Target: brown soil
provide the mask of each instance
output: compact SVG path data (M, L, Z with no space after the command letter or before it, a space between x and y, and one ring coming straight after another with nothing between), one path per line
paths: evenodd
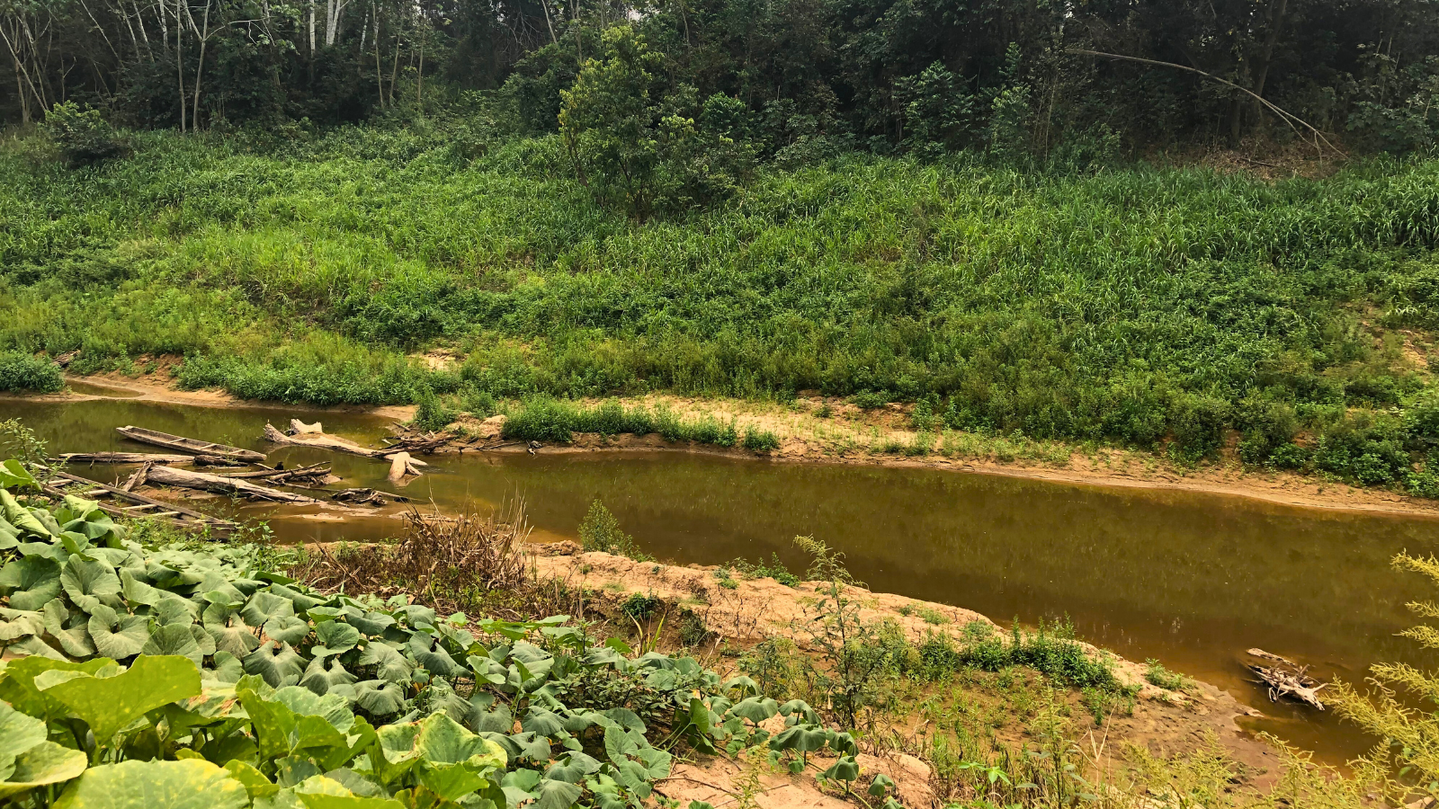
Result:
M632 594L657 596L673 609L691 610L714 636L712 656L723 642L747 646L769 637L787 637L805 650L815 651L806 627L813 622L822 583L804 582L790 588L770 578L740 579L721 584L714 567L664 565L596 552L580 553L571 541L533 558L533 568L541 581L560 580L618 604ZM1116 752L1131 744L1165 756L1197 753L1216 739L1258 786L1272 778L1276 759L1271 747L1236 726L1235 717L1258 715L1215 686L1197 682L1184 693L1161 690L1144 679L1144 667L1082 643L1093 654L1110 658L1121 683L1139 688L1132 716L1116 714L1104 728L1089 728L1085 743ZM846 595L860 604L860 618L866 622L894 622L913 643L932 633L946 634L958 640L972 622L999 629L988 617L961 608L848 587ZM708 787L711 795L733 790L742 768L732 762L716 761L705 767L708 784L667 785L664 794L689 800L710 800L699 795ZM817 791L778 773L765 773L765 786L776 789L796 789L795 796L814 798ZM1022 723L1008 730L1009 742L1023 742L1028 732ZM1070 695L1078 722L1090 722L1076 695ZM910 717L911 728L897 728L901 737L922 730L918 717ZM886 766L904 764L901 749L888 751ZM760 803L768 809L790 809L789 798L777 803ZM678 616L670 615L669 622L678 623Z

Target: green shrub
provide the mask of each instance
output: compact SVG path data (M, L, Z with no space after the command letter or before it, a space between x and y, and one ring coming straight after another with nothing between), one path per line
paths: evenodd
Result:
M30 391L50 393L60 391L65 385L60 367L46 358L37 358L21 352L0 352L0 391Z
M461 407L474 418L485 419L495 415L499 412L498 404L494 396L489 392L470 385L462 388L459 397Z
M418 429L426 431L439 431L453 423L458 416L458 412L446 406L436 394L430 393L422 397L411 424Z
M637 545L632 537L621 530L617 519L599 500L595 500L580 525L578 532L582 546L586 552L595 551L624 556L639 561L652 561L653 557L643 552Z
M851 396L849 401L859 408L867 410L882 408L892 400L892 395L887 391L875 391L865 390Z
M780 442L777 436L771 431L750 427L745 430L743 442L744 448L758 452L769 452L777 450L780 446Z
M1170 432L1173 438L1171 451L1176 457L1189 461L1196 461L1214 454L1221 446L1226 425L1229 419L1229 407L1224 401L1211 397L1188 394L1181 394L1174 399L1171 405L1169 419Z
M1180 674L1170 671L1160 662L1151 658L1146 661L1145 679L1153 685L1172 691L1183 691L1189 684L1188 680Z
M664 608L664 601L652 593L648 594L634 593L621 604L621 613L637 621L644 621Z
M73 102L57 103L46 115L44 125L47 133L71 166L86 166L120 156L125 153L127 147L123 138L101 115L99 111L82 107Z

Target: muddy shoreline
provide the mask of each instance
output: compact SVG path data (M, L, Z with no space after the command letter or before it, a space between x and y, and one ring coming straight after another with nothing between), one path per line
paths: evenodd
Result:
M632 450L665 451L752 458L781 463L816 463L940 469L1094 487L1195 492L1251 499L1292 507L1439 519L1439 503L1384 490L1361 488L1286 472L1246 470L1228 457L1199 467L1179 468L1156 454L1108 449L1089 454L1071 450L1066 464L1042 464L944 456L936 453L915 457L873 450L878 441L901 443L914 440L914 432L892 427L904 412L896 408L845 427L853 433L872 437L869 450L817 436L816 430L834 430L832 421L741 402L649 396L636 402L664 402L682 416L725 415L772 431L782 440L779 450L761 455L744 449L671 443L658 436L617 436L577 435L574 443L562 446L548 445L539 450L550 455ZM23 395L0 394L0 401L78 402L112 398L216 408L284 408L283 403L242 400L217 390L185 391L153 378L133 379L115 372L83 377L66 377L73 389L57 394ZM415 406L302 406L309 412L359 413L399 421L413 418ZM523 445L496 447L473 446L465 449L493 452L527 452ZM479 422L462 418L461 425L473 429Z

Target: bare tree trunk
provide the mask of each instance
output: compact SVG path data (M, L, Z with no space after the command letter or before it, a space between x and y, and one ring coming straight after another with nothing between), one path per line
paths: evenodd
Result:
M183 51L182 47L183 33L183 24L181 16L181 0L176 0L176 48L177 76L180 111L180 129L183 134L186 130L186 118L185 87L183 81Z
M374 43L377 85L380 109L384 109L385 105L385 100L379 44L380 38L380 24L377 6L372 1L372 10L374 13Z
M1266 86L1268 73L1272 64L1273 55L1284 20L1288 0L1271 0L1268 17L1268 30L1265 43L1260 57L1254 87L1255 95L1262 97ZM1255 111L1256 121L1262 120L1262 108L1257 101L1252 105Z
M391 79L389 87L388 100L390 106L394 106L394 96L400 58L401 46L400 32L397 30L395 37L395 46Z
M316 4L315 0L309 0L308 13L308 39L310 55L312 59L316 51Z
M557 44L557 40L553 26L549 6L549 0L541 0L541 5L544 11L547 25L553 43Z
M208 40L210 34L208 26L209 18L213 0L206 0L206 5L203 17L203 30L197 31L200 43L200 48L193 90L191 121L192 128L198 128L198 107L200 96L202 74ZM194 22L191 16L190 23L194 29Z

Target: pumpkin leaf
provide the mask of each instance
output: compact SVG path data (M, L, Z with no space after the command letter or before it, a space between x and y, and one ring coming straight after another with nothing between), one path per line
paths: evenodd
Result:
M175 761L128 761L90 768L65 790L54 805L55 809L151 809L156 806L171 809L246 809L251 802L245 786L224 769L205 760L187 759Z
M127 670L109 677L102 677L82 672L50 671L36 677L36 687L66 706L74 715L87 723L97 739L103 744L113 738L118 731L151 710L201 693L199 670L188 658L173 656L140 656Z
M86 770L87 758L84 752L67 748L50 741L44 741L15 757L12 771L7 779L0 783L0 800L38 787L65 782L80 776Z
M270 639L241 659L246 673L259 676L269 685L274 688L297 684L304 671L304 659L287 643L279 643Z

